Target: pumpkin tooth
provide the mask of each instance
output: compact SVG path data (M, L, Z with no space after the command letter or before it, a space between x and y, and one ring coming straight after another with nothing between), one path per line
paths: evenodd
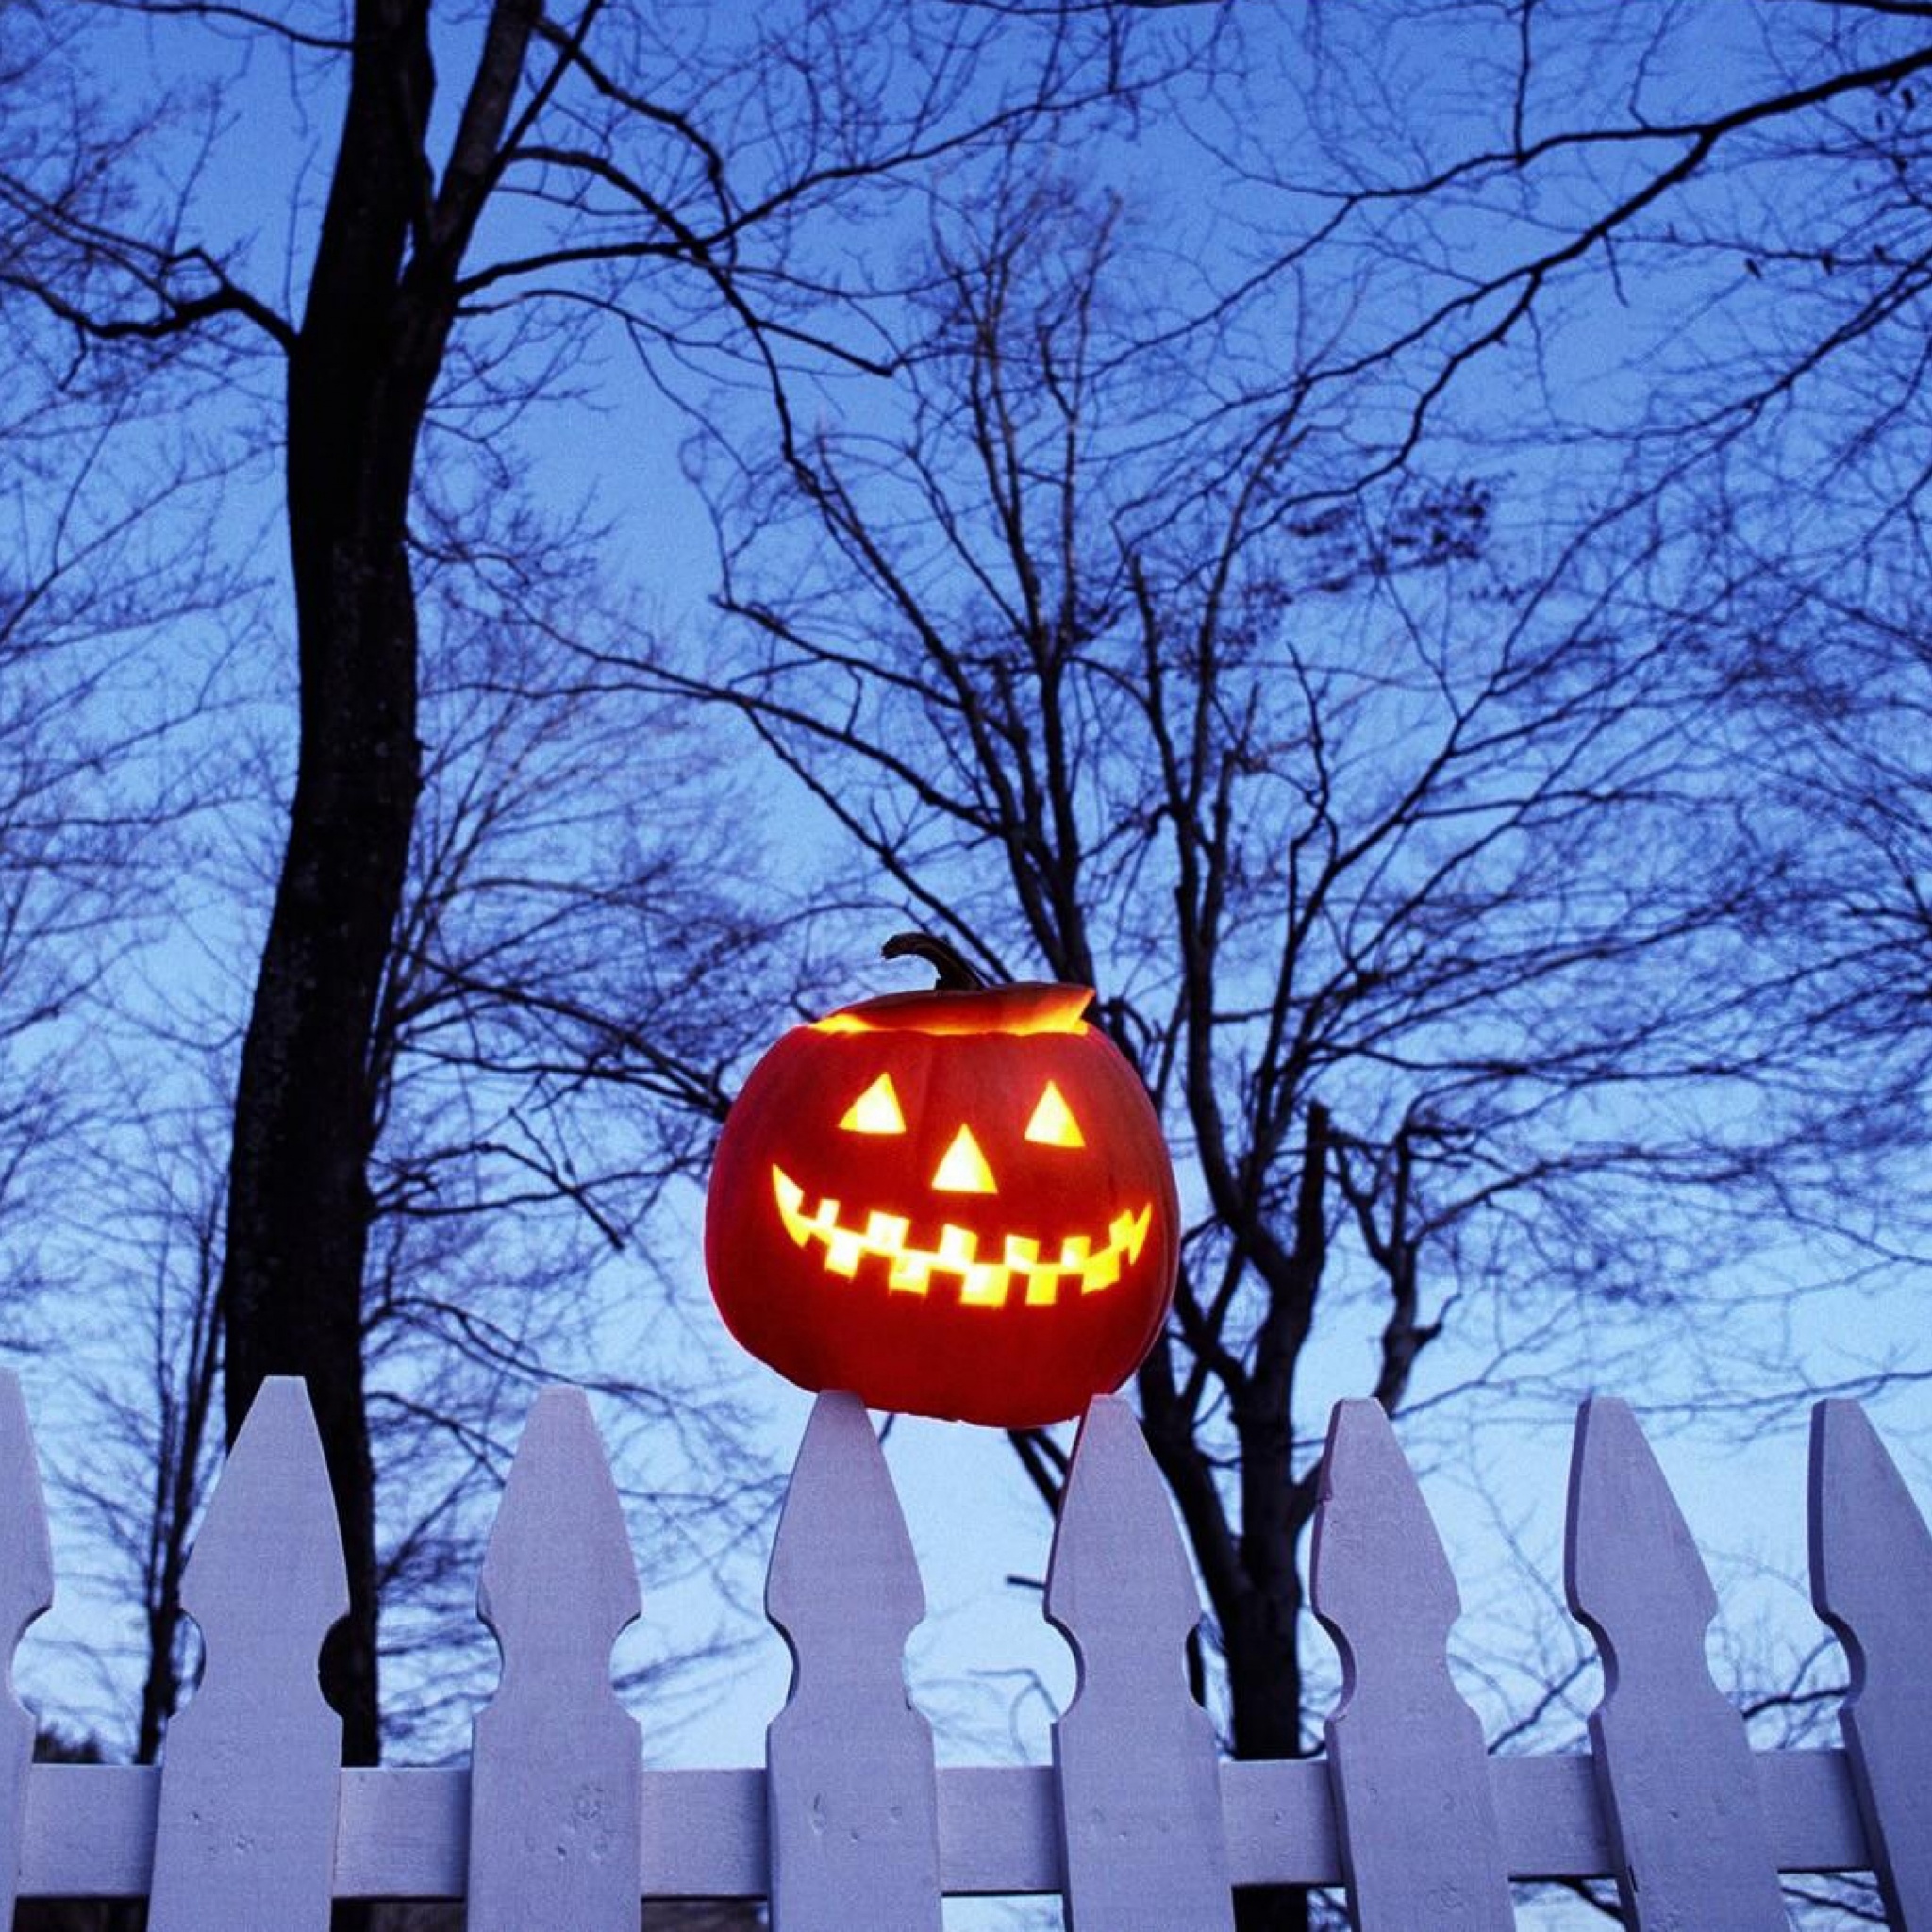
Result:
M859 1262L866 1251L864 1238L859 1232L833 1225L827 1238L826 1251L823 1265L828 1271L848 1278L856 1274Z
M1080 1288L1083 1294L1093 1292L1113 1285L1120 1280L1122 1270L1121 1250L1110 1244L1089 1257L1081 1269Z
M923 1296L928 1291L933 1257L915 1249L906 1249L891 1255L888 1281L889 1291L915 1292Z
M1034 1238L1010 1234L1006 1237L1004 1257L1008 1269L1026 1278L1025 1302L1030 1306L1051 1305L1057 1300L1059 1270L1054 1262L1041 1263L1040 1242Z
M959 1299L964 1306L999 1307L1005 1304L1010 1283L1010 1271L1000 1263L974 1263L965 1270Z
M874 1209L869 1213L863 1240L868 1251L881 1255L897 1256L905 1251L910 1224L908 1218Z
M943 1224L936 1253L936 1264L963 1272L974 1263L977 1251L977 1236L974 1231L952 1224Z

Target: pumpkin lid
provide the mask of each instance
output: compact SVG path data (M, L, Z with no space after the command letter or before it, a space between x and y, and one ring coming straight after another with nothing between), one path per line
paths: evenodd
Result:
M972 989L942 988L888 993L854 1003L813 1023L813 1030L840 1033L907 1031L937 1035L1079 1033L1086 1030L1083 1015L1095 995L1091 987L1050 982L1016 982Z

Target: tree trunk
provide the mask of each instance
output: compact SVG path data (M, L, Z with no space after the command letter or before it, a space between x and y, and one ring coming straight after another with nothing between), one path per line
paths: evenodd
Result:
M325 1689L344 1717L346 1761L375 1763L377 1753L374 1485L363 1398L362 1293L370 1200L365 1169L374 1128L367 1071L371 1026L401 891L415 791L412 631L369 624L387 600L354 555L336 555L332 572L349 608L313 648L305 622L302 754L290 835L245 1041L237 1093L224 1293L226 1343L225 1405L231 1441L264 1375L306 1376L326 1457L347 1559L351 1609L325 1673Z
M1295 1635L1300 1606L1300 1587L1291 1563L1287 1581L1266 1596L1257 1591L1223 1629L1231 1711L1232 1755L1239 1759L1288 1759L1301 1756L1302 1682ZM1236 1892L1236 1932L1307 1932L1308 1900L1305 1888L1282 1885L1248 1887Z
M324 1686L344 1717L347 1762L373 1763L377 1756L374 1486L363 1396L362 1293L370 1209L366 1167L374 1131L368 1070L372 1024L401 894L416 791L413 622L400 551L385 570L346 543L328 541L321 619L303 622L303 744L287 850L257 986L237 1092L224 1291L227 1430L232 1441L264 1375L306 1376L327 1461L347 1559L352 1611L332 1650Z
M1239 1499L1241 1583L1217 1607L1221 1618L1228 1682L1233 1756L1244 1759L1290 1759L1303 1753L1303 1672L1299 1647L1304 1591L1295 1557L1312 1516L1318 1492L1318 1473L1294 1471L1293 1386L1296 1368L1309 1334L1328 1248L1325 1218L1332 1122L1325 1106L1309 1105L1291 1243L1258 1242L1256 1261L1268 1284L1268 1310L1257 1332L1252 1374L1231 1397L1231 1414L1240 1446ZM1305 1888L1280 1886L1252 1888L1237 1896L1237 1932L1307 1932L1310 1904Z
M405 539L417 438L451 315L405 293L402 276L425 172L423 142L431 89L423 0L361 0L344 127L301 330L289 358L287 481L300 683L298 765L286 848L241 1058L221 1297L226 1337L225 1409L231 1441L264 1375L304 1375L314 1406L343 1539L352 1608L324 1657L323 1687L343 1716L345 1761L374 1763L378 1756L375 1490L363 1387L363 1277L371 1211L367 1169L375 1125L372 1033L405 878L422 764L416 735L417 618Z

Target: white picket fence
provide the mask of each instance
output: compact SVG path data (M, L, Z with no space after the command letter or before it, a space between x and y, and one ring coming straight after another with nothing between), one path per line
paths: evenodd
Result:
M0 1924L18 1895L150 1896L153 1932L322 1932L332 1897L465 1899L471 1927L583 1932L649 1924L654 1898L768 1896L778 1932L934 1932L943 1894L1056 1893L1079 1932L1226 1932L1232 1886L1276 1881L1344 1886L1357 1927L1428 1932L1509 1926L1511 1879L1613 1876L1629 1924L1657 1932L1764 1932L1786 1925L1778 1872L1875 1872L1892 1927L1932 1928L1932 1675L1924 1639L1932 1540L1887 1453L1855 1404L1824 1402L1814 1416L1810 1524L1816 1606L1846 1645L1857 1690L1842 1713L1843 1748L1756 1752L1705 1665L1713 1591L1672 1495L1627 1407L1600 1398L1580 1412L1570 1486L1568 1595L1603 1651L1608 1690L1585 1754L1491 1757L1445 1663L1458 1596L1433 1524L1388 1424L1373 1403L1340 1404L1330 1432L1313 1558L1314 1603L1340 1645L1347 1682L1322 1758L1226 1762L1185 1685L1182 1651L1199 1605L1167 1500L1128 1408L1102 1399L1083 1424L1051 1564L1045 1611L1075 1650L1079 1684L1046 1766L936 1768L927 1724L907 1705L901 1655L924 1605L909 1542L875 1435L854 1397L820 1397L801 1450L773 1552L766 1602L796 1661L761 1769L646 1770L639 1728L610 1690L610 1645L641 1607L632 1555L601 1444L580 1391L546 1390L530 1417L483 1564L478 1604L504 1654L500 1690L476 1721L469 1768L339 1768L339 1724L317 1692L316 1655L345 1591L320 1450L302 1386L267 1384L215 1492L183 1590L206 1642L205 1678L171 1731L163 1769L29 1764L33 1722L6 1690L0 1718ZM47 1528L20 1390L0 1377L0 1632L6 1654L52 1597Z

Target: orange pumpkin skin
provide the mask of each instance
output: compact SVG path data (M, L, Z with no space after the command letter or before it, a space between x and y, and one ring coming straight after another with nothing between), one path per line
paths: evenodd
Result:
M1074 1416L1131 1375L1158 1335L1173 1296L1179 1236L1174 1173L1152 1106L1135 1072L1104 1033L1079 1019L1092 993L1077 986L1015 985L885 995L786 1033L753 1069L722 1133L708 1191L705 1246L711 1291L728 1329L748 1351L803 1388L853 1390L869 1407L1008 1427L1033 1427Z

